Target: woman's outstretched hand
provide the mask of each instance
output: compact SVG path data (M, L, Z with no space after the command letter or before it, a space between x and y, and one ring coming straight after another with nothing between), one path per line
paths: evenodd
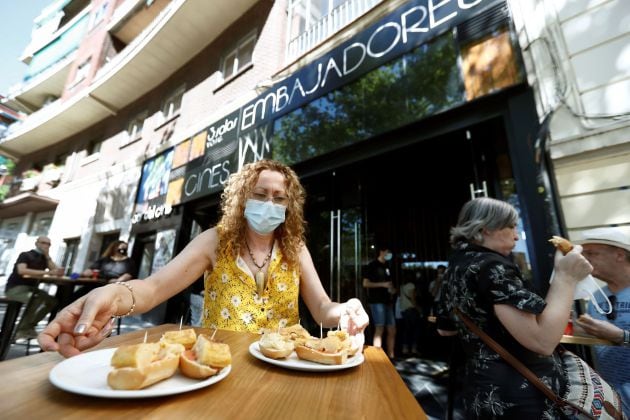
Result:
M340 323L341 327L347 330L349 335L355 335L359 333L363 333L369 322L369 318L360 301L356 298L352 298L345 303L343 311L340 318Z
M84 350L93 347L109 335L113 326L113 317L115 313L114 295L103 287L91 292L63 309L38 336L38 341L43 351L57 351L65 357L71 357L80 353Z

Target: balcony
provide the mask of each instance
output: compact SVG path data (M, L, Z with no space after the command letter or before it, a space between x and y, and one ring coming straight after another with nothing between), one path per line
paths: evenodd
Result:
M171 0L154 0L150 7L146 6L147 0L127 0L117 8L108 26L108 32L126 45L129 44L140 35L143 30L149 27L150 23L166 8Z
M292 61L315 47L352 22L373 8L384 0L349 0L334 9L312 25L306 30L290 41L287 47L287 60Z
M7 134L0 142L0 152L18 158L49 146L83 130L108 117L116 114L118 110L130 104L164 82L170 75L189 61L223 32L256 3L256 0L233 0L229 2L208 2L204 0L173 0L138 36L107 64L99 70L92 84L64 101L58 100L29 116L25 121L10 126Z
M13 179L11 191L14 195L15 193L32 192L39 193L53 188L59 184L64 171L64 166L59 167L53 164L49 164L41 171L31 169L22 173L20 177L16 177Z
M34 112L51 103L61 96L72 64L76 56L76 51L73 52L29 80L19 84L11 86L7 98L3 100L3 103L13 108L29 114Z
M24 77L24 81L20 84L12 86L9 92L9 96L2 102L13 108L29 114L40 109L61 96L72 64L76 56L76 52L86 31L90 9L84 8L65 24L47 36L39 36L31 42L25 53L28 57L29 66ZM81 6L82 2L70 2L67 7L73 4L77 7Z

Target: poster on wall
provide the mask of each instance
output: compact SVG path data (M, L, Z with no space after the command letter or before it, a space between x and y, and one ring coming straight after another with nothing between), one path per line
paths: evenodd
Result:
M173 258L173 254L176 234L176 229L171 229L158 232L156 236L155 249L151 272L154 273L161 269L164 266Z
M171 206L166 204L166 199L172 174L171 171L174 153L172 148L144 162L142 170L142 175L138 189L136 200L136 205L132 222L137 223L143 220L149 220L156 219L164 215L170 214L172 210Z
M239 117L239 111L235 111L213 124L193 138L193 143L190 147L193 154L186 165L184 177L180 185L181 203L222 190L230 174L238 170L238 159L239 141L238 137ZM199 144L195 147L195 139L203 139L203 150Z

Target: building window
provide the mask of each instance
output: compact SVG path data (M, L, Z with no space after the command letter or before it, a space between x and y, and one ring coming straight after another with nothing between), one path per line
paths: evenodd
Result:
M185 85L181 85L176 89L166 98L162 107L162 114L165 121L169 120L179 114L180 109L183 95L185 91Z
M95 11L92 13L88 27L88 30L90 30L98 25L104 18L107 10L108 2L103 2L103 3L96 7Z
M30 236L47 236L52 222L52 217L41 217L35 221Z
M384 0L289 0L288 8L287 53L289 59L295 58L316 46Z
M120 239L120 232L116 231L116 232L104 234L102 236L101 246L99 252L99 256L103 255L107 248L111 243Z
M122 141L120 147L123 147L129 144L138 140L142 137L142 131L144 123L147 117L147 111L144 111L134 117L129 123L127 130L127 135Z
M66 275L72 273L78 250L80 242L80 238L72 238L68 239L64 239L65 247L65 252L64 252L61 266L66 268Z
M93 155L100 153L103 141L91 141L86 148L88 156Z
M75 86L81 82L86 79L91 67L91 57L82 62L79 66L78 65L72 84L71 82L71 87Z
M238 42L237 46L224 57L221 70L223 80L226 80L234 76L244 69L244 68L252 63L253 52L257 37L256 31L252 32Z

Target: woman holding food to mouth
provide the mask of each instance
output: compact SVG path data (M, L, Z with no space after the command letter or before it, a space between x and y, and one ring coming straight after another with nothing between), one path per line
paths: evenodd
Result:
M362 333L368 323L368 317L358 299L351 299L343 304L332 302L323 288L308 250L305 245L303 210L305 193L295 172L286 165L271 160L262 160L245 166L229 178L222 195L222 216L217 226L206 231L194 238L182 252L162 269L145 279L113 284L98 288L62 310L38 337L42 350L58 351L68 358L100 342L111 330L113 317L145 312L183 290L205 273L205 298L202 325L205 327L254 332L288 326L299 322L298 297L302 297L315 321L329 327L341 324L352 335Z
M438 332L443 335L460 334L466 360L463 400L467 419L541 419L560 418L554 406L539 390L453 315L458 310L530 369L559 395L563 395L566 384L559 356L555 349L561 338L570 313L576 283L591 272L592 267L581 254L581 247L577 246L565 255L557 251L554 266L555 278L544 297L536 291L532 282L524 277L511 255L519 236L517 230L518 214L515 208L506 202L490 198L475 198L464 205L460 212L457 224L451 230L451 244L454 250L444 277L438 312Z

